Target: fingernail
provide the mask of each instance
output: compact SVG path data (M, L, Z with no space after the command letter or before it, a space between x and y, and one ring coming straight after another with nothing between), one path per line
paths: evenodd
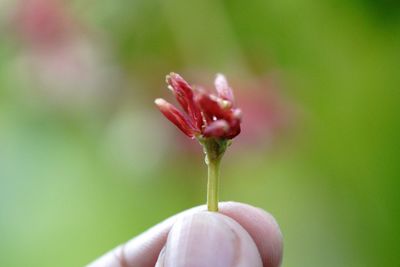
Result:
M236 222L232 219L224 215L214 212L198 212L186 216L178 220L170 231L166 245L160 256L156 266L172 267L195 267L216 266L223 267L262 266L261 260L256 245L247 232Z

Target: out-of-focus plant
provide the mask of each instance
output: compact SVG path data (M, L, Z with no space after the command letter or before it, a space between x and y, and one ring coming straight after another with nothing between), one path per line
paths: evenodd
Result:
M111 85L114 80L115 72L106 59L104 49L95 41L97 37L88 29L90 28L73 15L66 3L58 0L24 0L16 3L10 19L10 28L20 49L18 64L19 69L30 85L28 90L36 89L55 106L76 110L89 110L110 99L111 88L116 87Z

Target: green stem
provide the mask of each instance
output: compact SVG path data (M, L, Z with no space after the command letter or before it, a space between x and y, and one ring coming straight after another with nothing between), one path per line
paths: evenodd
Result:
M206 156L205 160L208 167L208 172L207 195L207 207L209 211L218 212L219 190L219 177L220 165L221 159L227 147L230 143L230 140L226 139L207 138L199 139L199 141L203 146Z
M208 173L207 194L207 207L209 211L213 211L216 212L218 211L219 193L219 179L220 161L220 157L219 159L209 160L207 164L208 166Z

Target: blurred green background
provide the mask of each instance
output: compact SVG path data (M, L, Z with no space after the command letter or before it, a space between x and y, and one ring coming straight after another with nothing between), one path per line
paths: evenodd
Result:
M235 142L223 161L221 199L250 203L270 211L277 219L284 235L284 258L282 266L348 266L355 267L378 266L399 266L400 219L399 164L400 5L398 1L353 0L299 1L282 0L228 1L203 0L187 1L170 1L121 0L109 1L1 0L0 8L0 266L82 266L172 214L205 202L206 171L200 147L188 140L162 117L154 106L153 99L160 96L172 100L163 80L171 70L180 73L192 83L210 86L216 72L225 73L235 90L239 104L243 101L244 118L243 133Z

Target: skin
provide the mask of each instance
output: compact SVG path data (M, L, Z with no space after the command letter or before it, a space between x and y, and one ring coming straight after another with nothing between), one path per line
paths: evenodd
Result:
M120 267L187 266L191 267L204 266L253 266L276 267L280 266L282 258L282 234L273 216L263 210L246 204L234 202L220 202L219 207L219 213L207 212L205 206L196 207L177 214L154 226L140 235L110 251L95 261L88 265L88 267ZM228 261L228 257L233 258Z

